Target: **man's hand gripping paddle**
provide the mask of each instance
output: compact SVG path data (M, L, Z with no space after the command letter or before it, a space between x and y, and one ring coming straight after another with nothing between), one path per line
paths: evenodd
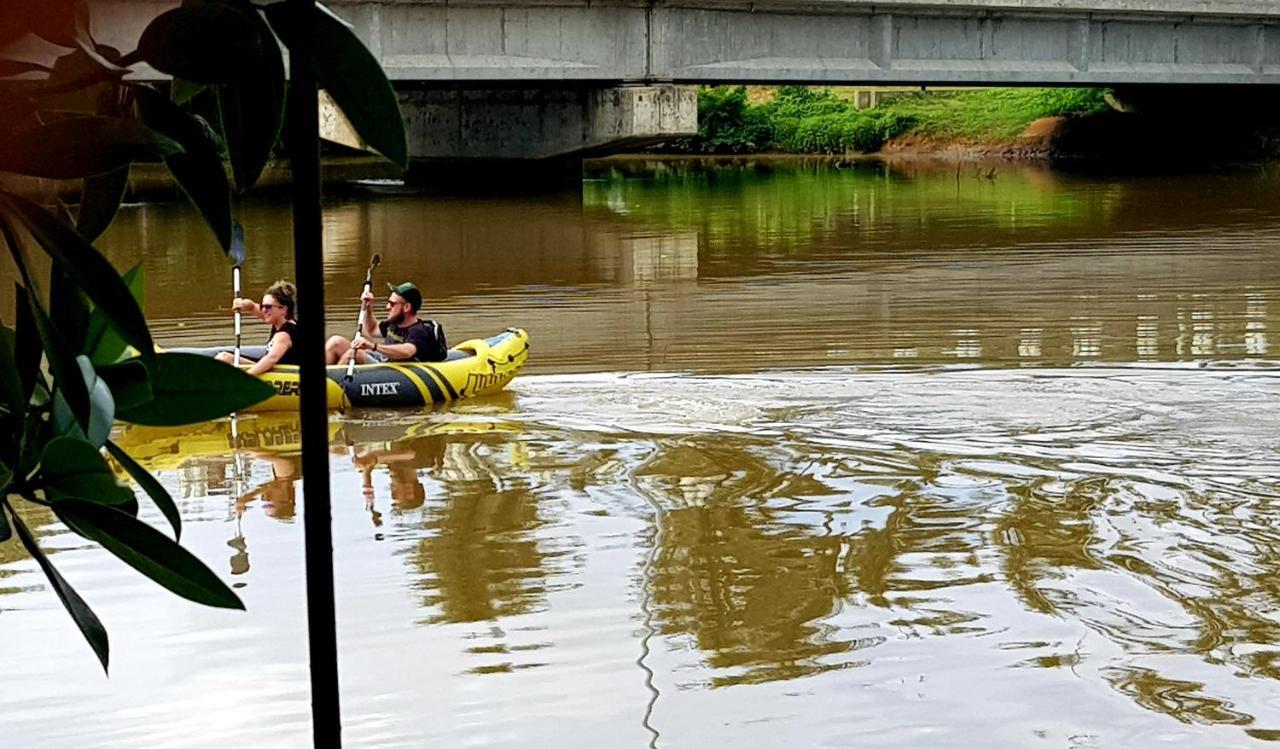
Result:
M380 254L375 253L372 258L366 274L362 295L371 293L372 285L371 277L373 272L380 263ZM353 345L356 339L362 337L368 309L362 300L355 335L352 339ZM349 382L353 380L356 361L355 351L351 350L351 355L344 378L344 382Z

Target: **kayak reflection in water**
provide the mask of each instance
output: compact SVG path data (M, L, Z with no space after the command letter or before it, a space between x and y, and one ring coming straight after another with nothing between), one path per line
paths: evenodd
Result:
M270 371L276 364L300 365L300 348L296 345L298 332L296 320L296 287L288 281L280 280L271 285L264 294L260 305L251 299L237 298L232 301L232 310L257 316L272 327L271 334L267 342L268 353L258 361L242 356L240 362L252 364L246 372L256 375ZM217 360L231 364L233 360L233 354L224 351L216 355Z

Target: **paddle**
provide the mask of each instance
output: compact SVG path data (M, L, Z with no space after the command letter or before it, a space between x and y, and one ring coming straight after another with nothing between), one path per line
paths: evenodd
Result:
M245 247L243 227L236 221L233 226L233 238L228 253L233 262L233 294L235 299L241 298L241 266L244 261ZM234 325L235 341L233 357L233 366L239 366L240 360L242 325L242 317L238 305L234 311Z
M241 299L241 275L240 271L245 257L245 247L243 226L236 220L233 224L233 234L231 246L228 251L229 256L233 262L233 299ZM230 426L232 445L235 452L233 457L237 483L242 472L239 455L238 432L238 423L237 414L233 412L230 416ZM242 318L238 305L234 312L234 323L235 341L233 357L233 366L239 366L240 361Z
M374 253L367 270L362 296L371 292L372 284L372 273L380 263L380 254ZM367 308L362 300L358 319L356 331L351 341L362 336L367 313ZM344 382L350 382L354 377L354 370L356 362L356 357L353 351L344 378Z
M235 338L233 358L233 366L239 366L242 334L242 316L238 305L234 311L234 332ZM233 298L238 300L241 296L240 273L240 265L233 266Z

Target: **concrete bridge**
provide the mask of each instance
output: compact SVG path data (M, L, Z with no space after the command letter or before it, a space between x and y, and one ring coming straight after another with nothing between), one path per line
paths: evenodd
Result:
M603 150L695 131L696 96L681 84L720 83L1056 85L1188 84L1233 85L1280 84L1280 2L1267 0L618 0L333 0L329 7L351 23L399 88L414 159L538 159ZM100 0L94 3L94 30L104 42L122 44L137 37L145 23L177 0Z
M375 2L337 1L332 7L352 23L394 80L445 83L560 82L643 83L1016 84L1104 85L1128 83L1280 84L1280 4L1270 0L887 0L654 0L647 2L536 0L379 0Z

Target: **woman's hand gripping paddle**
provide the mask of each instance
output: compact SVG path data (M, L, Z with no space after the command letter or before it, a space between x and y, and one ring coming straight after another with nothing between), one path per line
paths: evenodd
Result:
M374 270L380 263L380 254L375 253L372 258L366 274L362 297L366 294L371 293L372 285L371 277ZM355 335L352 339L353 343L357 338L362 337L368 309L362 299ZM356 362L356 355L353 349L351 355L344 378L344 382L353 381Z
M244 261L245 253L245 246L243 229L239 222L235 222L233 226L233 236L231 246L228 252L233 264L233 299L241 299L241 266ZM238 305L234 311L234 325L235 341L233 357L233 366L239 366L240 362L242 323L242 316Z

